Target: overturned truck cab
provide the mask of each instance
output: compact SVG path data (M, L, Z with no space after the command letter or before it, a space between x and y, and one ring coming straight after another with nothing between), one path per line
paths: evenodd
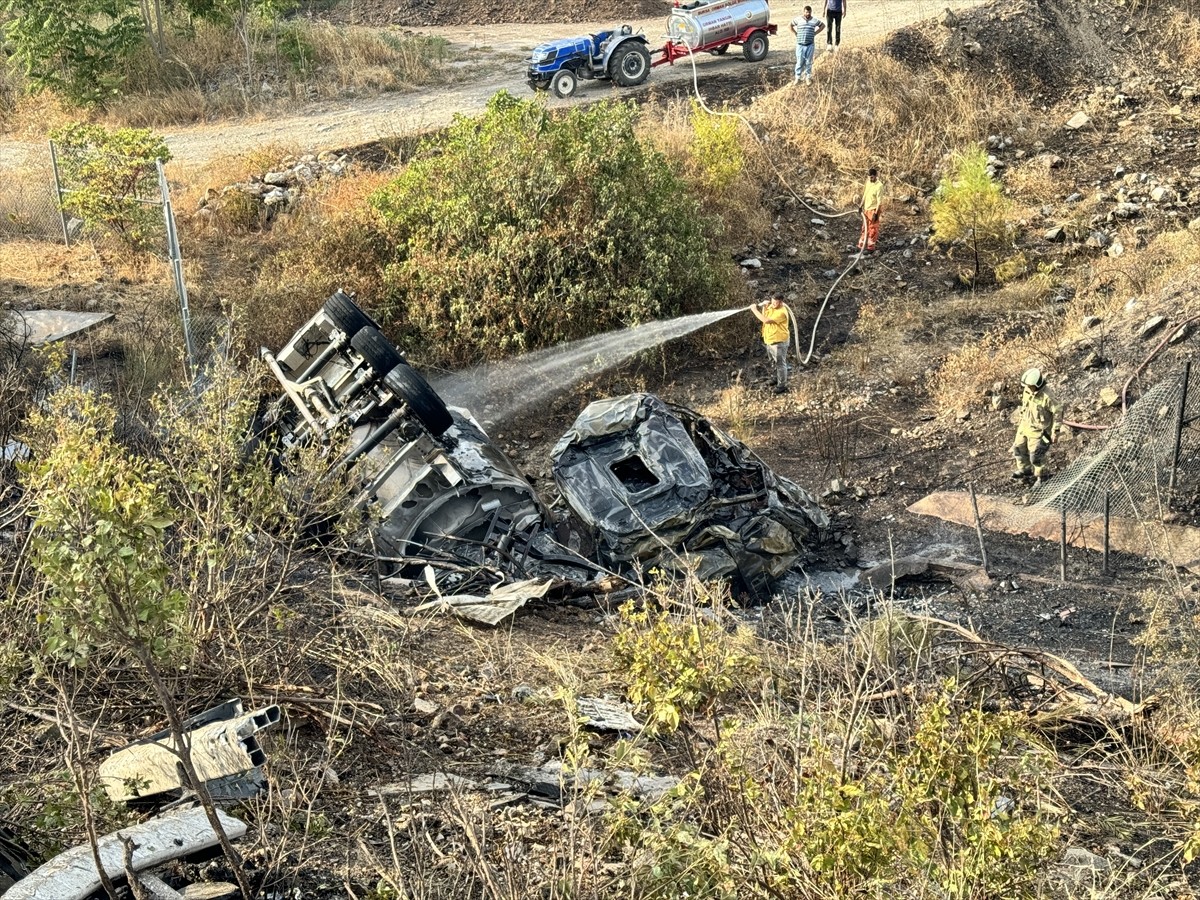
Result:
M553 449L553 478L564 503L550 507L465 409L451 408L381 333L377 324L340 290L275 355L264 347L262 357L283 390L266 414L268 429L283 449L315 443L323 448L332 473L352 482L351 513L360 512L375 555L401 567L440 560L470 566L484 563L515 578L545 575L582 583L603 573L649 567L693 571L703 578L734 577L754 594L766 593L774 580L812 553L828 528L828 518L808 492L772 471L744 445L695 412L644 393L592 402Z
M776 474L747 447L693 411L644 392L590 403L553 450L554 481L575 513L591 532L601 563L621 567L636 564L669 570L690 569L703 579L736 576L755 594L769 588L771 582L805 557L819 543L830 522L813 497L792 482Z

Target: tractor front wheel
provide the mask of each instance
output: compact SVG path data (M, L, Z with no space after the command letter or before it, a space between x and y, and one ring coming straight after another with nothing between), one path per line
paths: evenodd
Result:
M729 44L724 44L720 46L707 51L712 55L719 56L723 56L729 51Z
M743 43L743 54L745 59L750 62L758 62L762 60L767 56L769 45L767 34L763 31L756 31Z
M567 69L561 69L555 74L551 80L550 87L555 96L564 99L569 98L575 92L577 85L577 78L573 70Z
M640 85L647 79L651 65L650 54L645 45L637 41L630 40L618 47L613 53L609 63L609 74L611 79L622 87L632 87Z

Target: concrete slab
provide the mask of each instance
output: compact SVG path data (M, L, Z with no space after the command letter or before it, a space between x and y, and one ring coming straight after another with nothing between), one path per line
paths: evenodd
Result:
M9 311L8 316L16 322L15 336L19 341L23 339L26 344L35 346L48 344L80 334L114 318L114 314L110 312L84 312L41 309L43 310Z
M1200 575L1200 528L1152 522L1142 522L1113 517L1110 521L1110 549L1151 558L1161 559ZM1061 529L1060 514L1055 510L1021 506L1005 498L977 495L980 517L984 529L1012 534L1024 534L1037 539L1058 543ZM907 508L909 512L930 516L965 526L975 527L969 494L965 492L944 491L931 494ZM1098 516L1084 522L1068 513L1067 536L1070 546L1099 551L1103 545L1103 521Z

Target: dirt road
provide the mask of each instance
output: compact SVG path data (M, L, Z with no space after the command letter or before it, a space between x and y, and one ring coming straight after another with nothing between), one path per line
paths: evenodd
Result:
M273 142L312 152L344 148L448 125L454 114L480 112L494 93L505 89L517 96L530 96L521 61L536 43L610 27L613 23L579 23L552 25L445 26L420 29L421 33L440 35L452 42L452 50L483 61L495 71L493 75L460 83L362 99L312 104L291 115L167 130L166 141L179 164L192 165ZM804 8L800 0L773 4L772 15L780 30L765 62L750 64L734 51L724 57L698 56L696 68L702 94L712 92L722 79L749 85L765 80L770 85L784 85L790 80L793 63L793 43L786 24ZM981 0L853 0L844 22L844 48L869 46L894 29L939 14L944 8L960 9L978 5ZM606 97L633 95L655 88L687 92L692 76L691 66L686 63L655 68L645 86L621 90L606 82L583 82L570 100L548 99L551 108L589 102ZM662 43L665 18L632 22L646 34L652 46ZM816 71L818 83L829 60L819 37Z

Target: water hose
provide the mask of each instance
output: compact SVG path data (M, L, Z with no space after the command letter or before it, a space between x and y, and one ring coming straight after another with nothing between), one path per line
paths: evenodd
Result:
M693 89L697 102L709 115L734 117L742 122L748 130L779 181L800 204L815 214L824 218L832 219L851 215L853 211L849 210L841 213L830 213L819 210L808 204L788 182L775 164L754 127L746 117L736 112L714 111L708 107L699 91L697 70L693 49L685 44L692 69ZM814 322L807 356L801 361L798 333L792 311L787 307L789 319L792 324L791 333L794 339L796 356L801 365L806 365L811 361L814 350L817 331L823 313L833 292L844 278L862 259L863 252L862 247L832 285L821 304ZM860 215L865 219L865 213L860 209Z

